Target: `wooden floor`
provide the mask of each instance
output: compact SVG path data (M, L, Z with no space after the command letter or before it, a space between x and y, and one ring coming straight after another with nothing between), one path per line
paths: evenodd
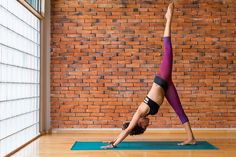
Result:
M104 141L113 139L117 135L118 131L81 131L77 132L73 131L72 132L60 133L54 133L50 135L46 135L42 136L13 155L15 157L236 157L236 131L194 131L195 135L198 140L206 140L214 145L220 149L218 150L155 150L140 150L110 151L71 151L70 149L72 145L76 140L85 141ZM185 138L185 134L181 131L158 131L148 130L145 134L138 136L129 137L125 140L148 140L146 141L154 140L158 141L165 140L181 140Z

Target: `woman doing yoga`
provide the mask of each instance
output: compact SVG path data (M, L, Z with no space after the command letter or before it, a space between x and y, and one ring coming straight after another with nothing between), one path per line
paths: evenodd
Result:
M129 135L135 135L142 134L146 129L149 123L148 115L155 115L158 111L160 106L163 102L164 98L165 97L176 113L181 121L186 131L188 136L187 140L186 140L178 144L180 145L193 144L197 143L192 132L190 124L188 118L185 113L183 109L178 95L175 87L172 81L172 68L173 58L171 40L171 35L170 37L171 29L171 24L174 7L173 3L169 4L167 12L165 16L166 20L166 24L164 32L164 50L163 59L158 72L155 76L153 84L151 88L143 102L139 106L137 110L133 116L131 121L123 124L122 130L118 137L113 141L108 143L110 144L102 147L103 149L114 148L121 142Z

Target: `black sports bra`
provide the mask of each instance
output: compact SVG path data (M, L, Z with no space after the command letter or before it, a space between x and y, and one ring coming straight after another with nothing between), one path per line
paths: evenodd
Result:
M151 114L149 115L155 115L158 111L160 107L158 104L147 96L146 97L144 100L144 104L145 102L150 108L150 110L148 114L147 115Z

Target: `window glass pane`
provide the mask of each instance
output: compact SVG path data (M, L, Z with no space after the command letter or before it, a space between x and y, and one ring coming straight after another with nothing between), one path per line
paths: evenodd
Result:
M0 0L0 156L4 156L23 144L40 134L39 133L39 84L40 86L39 77L40 71L39 67L40 55L40 42L38 39L40 35L40 22L38 18L29 11L22 5L15 0ZM31 3L38 7L36 0L32 0Z
M41 0L26 0L34 9L40 13L41 11L41 6L40 3L41 5Z

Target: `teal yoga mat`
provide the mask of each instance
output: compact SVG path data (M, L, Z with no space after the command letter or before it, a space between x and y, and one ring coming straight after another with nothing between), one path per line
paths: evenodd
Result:
M121 143L120 143L117 148L109 149L110 150L217 150L218 148L211 144L206 141L198 141L195 145L191 145L179 146L176 144L180 142L174 141L126 141ZM71 149L72 150L106 150L99 147L107 145L108 144L101 142L90 142L92 141L86 142L82 141L78 141L74 143Z

